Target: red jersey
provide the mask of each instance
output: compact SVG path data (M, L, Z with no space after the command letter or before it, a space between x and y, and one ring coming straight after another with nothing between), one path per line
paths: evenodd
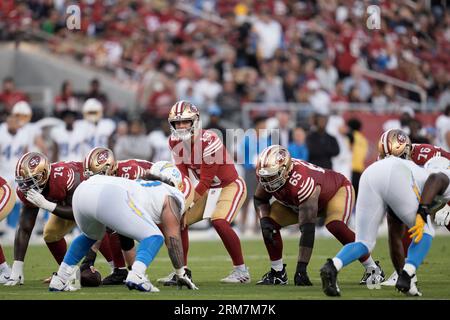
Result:
M297 211L299 206L307 200L311 195L316 186L321 186L321 191L319 197L318 207L319 211L323 210L326 206L329 200L335 195L339 188L343 186L352 185L346 177L341 174L331 170L325 169L302 160L293 159L294 166L288 180L283 187L272 194L278 201L291 208Z
M117 161L117 168L115 176L120 177L126 178L131 180L135 180L143 176L146 170L150 170L153 164L153 163L145 160L133 159Z
M446 158L450 160L450 153L446 151L439 147L433 145L427 144L413 144L412 148L411 159L412 161L418 165L422 166L430 159L435 156L441 156Z
M84 171L82 162L57 162L51 164L50 176L45 188L42 192L42 195L49 201L62 205L67 205L66 201L69 194L72 194L78 185L85 179L83 175ZM35 207L26 198L23 192L17 189L17 195L24 204L29 207Z
M195 189L198 194L203 195L209 188L221 188L226 186L237 179L238 175L233 160L229 155L219 136L211 130L201 130L200 134L196 136L194 142L186 142L175 139L171 136L169 139L169 146L172 152L176 165L184 176L189 176L189 169L199 182Z

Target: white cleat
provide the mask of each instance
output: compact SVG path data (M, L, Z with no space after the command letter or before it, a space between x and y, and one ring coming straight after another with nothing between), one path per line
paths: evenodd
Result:
M49 291L55 292L72 291L76 291L79 289L72 285L73 281L72 275L69 279L65 280L56 273L54 273L51 279L49 286Z
M175 272L173 272L171 273L165 277L157 279L157 283L163 284L165 286L176 285L176 276Z
M8 267L4 267L0 272L0 284L4 284L9 280L11 273L11 269Z
M223 283L238 283L247 284L251 282L250 273L249 275L248 267L245 271L241 271L235 268L230 274L230 275L225 278L221 279L222 284Z
M394 271L389 278L385 281L380 284L383 286L394 287L398 279L398 275L396 271Z
M132 271L129 271L128 275L125 281L125 285L131 290L135 289L140 291L147 292L160 292L160 291L157 287L153 286L149 279L148 279L146 275L140 275L135 272L136 271L130 270Z

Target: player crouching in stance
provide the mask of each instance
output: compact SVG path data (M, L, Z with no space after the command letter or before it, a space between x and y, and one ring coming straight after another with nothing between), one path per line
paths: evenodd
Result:
M179 287L186 286L190 289L197 289L194 283L187 277L183 262L183 250L180 233L180 223L184 206L184 195L174 186L177 178L182 174L174 166L173 170L178 172L169 180L163 176L150 180L131 180L123 178L100 175L96 175L81 183L75 192L73 198L74 217L82 233L71 244L58 271L53 276L49 286L49 291L76 291L75 287L71 285L71 278L76 266L96 241L103 238L107 227L140 243L137 249L136 258L126 279L125 283L128 288L148 292L159 292L158 288L154 287L145 274L147 268L154 258L165 240L169 252L169 256L176 271L177 277L177 283ZM161 224L162 230L158 228L157 224Z
M0 177L0 221L6 218L12 210L14 206L16 197L14 191L10 186L6 180ZM11 270L6 261L1 245L0 246L0 285L5 283L10 279Z
M409 228L410 236L413 240L409 247L405 264L396 283L396 288L407 295L422 296L413 280L419 266L421 265L431 246L434 231L430 217L430 207L436 196L441 196L443 201L448 201L450 197L450 189L449 185L450 169L443 169L439 172L430 174L428 170L418 166L411 161L389 156L370 165L363 173L360 182L360 191L356 206L356 241L347 245L332 259L328 259L321 269L320 273L324 293L329 296L340 296L340 291L337 281L337 274L344 267L365 254L372 251L375 246L379 226L385 214L387 207L391 208L398 218ZM448 162L440 168L448 168L449 160L441 158Z
M287 149L277 144L264 149L259 156L256 171L259 182L254 197L255 210L259 216L264 241L270 257L272 268L257 284L268 285L287 285L288 279L282 259L283 246L280 228L298 223L301 232L299 254L294 280L295 285L308 286L312 285L307 273L307 266L310 260L313 248L315 236L315 224L317 216L321 214L325 215L325 224L328 230L343 244L353 242L355 235L348 227L347 223L352 211L354 203L354 191L350 182L342 175L331 170L327 170L307 162L292 158ZM364 284L368 276L374 271L384 274L376 261L368 254L359 259L366 269L366 270L360 283ZM270 199L274 197L275 201L270 204Z

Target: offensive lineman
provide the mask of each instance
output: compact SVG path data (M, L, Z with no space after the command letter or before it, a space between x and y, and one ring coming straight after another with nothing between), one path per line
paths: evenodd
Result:
M6 180L0 177L0 221L7 217L7 216L11 211L14 206L15 200L15 195L14 191L10 186ZM9 266L6 261L1 245L0 246L0 284L3 284L7 282L11 274L11 270Z

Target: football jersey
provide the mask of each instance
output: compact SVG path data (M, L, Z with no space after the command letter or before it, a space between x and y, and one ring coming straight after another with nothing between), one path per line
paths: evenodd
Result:
M321 188L318 205L320 211L325 208L329 200L335 195L339 188L343 186L351 185L350 181L341 174L331 170L325 169L302 160L292 159L293 163L293 168L288 179L282 188L271 194L280 202L296 211L300 205L309 199L316 186L320 186Z
M157 224L161 223L161 216L165 198L166 195L173 196L179 204L181 209L178 213L181 218L181 213L184 212L184 197L180 190L160 181L142 180L143 179L133 180L117 177L107 176L101 175L95 175L82 183L97 185L100 187L116 186L126 190L129 198L128 201L133 204L129 205L135 208L140 212L147 215Z
M102 118L96 125L86 120L80 120L75 123L82 128L80 129L83 133L83 145L82 152L83 156L87 154L92 148L97 147L108 147L108 141L110 136L112 135L116 128L116 124L110 119Z
M50 137L58 146L58 161L82 161L84 156L82 152L83 141L84 141L83 125L80 125L80 122L75 122L74 126L72 131L67 130L66 126L57 126L52 128L50 132Z
M128 179L134 180L138 179L143 176L146 170L150 170L153 164L153 163L145 160L133 159L123 160L117 162L117 169L115 175L117 177L122 177Z
M180 140L175 139L171 136L169 139L169 145L176 165L185 177L189 177L189 170L199 182L195 189L198 194L202 195L210 188L221 188L226 186L237 179L238 175L233 160L217 134L210 130L201 130L200 134L195 138L194 142L190 142L190 148L186 147L186 143Z
M418 165L422 166L429 160L433 157L436 156L441 156L446 158L450 160L450 153L436 146L428 144L413 144L412 148L411 159L412 161Z
M67 205L67 198L85 178L83 174L84 171L82 162L57 162L51 164L51 168L50 175L45 188L42 192L42 195L49 201L62 205ZM24 193L17 188L17 194L21 201L27 206L34 207L34 205L28 202Z
M23 128L19 129L15 135L13 135L8 131L8 127L6 123L0 124L0 175L5 178L8 182L13 183L15 176L15 167L17 162L23 154L29 151L28 149L32 141L30 140L33 138L28 135L28 130L24 130Z

